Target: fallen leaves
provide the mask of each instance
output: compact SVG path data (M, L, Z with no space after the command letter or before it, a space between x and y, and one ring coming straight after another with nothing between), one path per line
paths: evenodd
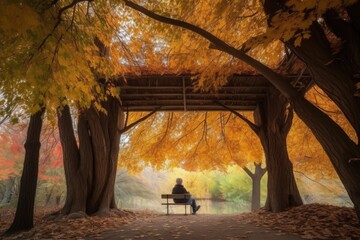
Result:
M170 221L168 217L150 211L128 212L128 214L112 214L107 217L101 217L97 216L74 219L69 219L65 217L59 218L55 220L43 220L43 217L57 209L37 209L35 216L35 226L32 230L4 238L8 239L83 239L90 236L94 239L99 239L103 236L102 233L110 231L114 233L120 239L126 238L141 239L161 239L165 236L175 239L179 239L184 237L199 236L205 237L211 235L218 234L223 239L231 239L233 233L238 231L243 233L245 237L254 234L257 228L252 229L251 226L259 226L264 233L275 232L275 236L281 236L288 233L299 235L305 239L329 239L333 240L356 239L360 239L360 230L357 218L354 209L327 205L314 204L310 204L293 208L287 211L278 213L272 213L261 210L254 212L235 215L199 215L199 219L184 217L176 217L177 223L175 227ZM5 231L9 226L14 215L14 209L10 210L1 209L0 212L0 233ZM195 233L192 228L199 225L202 231ZM124 224L129 227L124 231ZM215 230L220 227L221 231Z
M260 225L272 230L279 230L283 232L301 235L305 239L329 239L333 240L338 239L360 239L360 230L358 220L355 212L353 208L340 207L328 205L314 204L309 204L293 208L287 211L278 213L272 213L262 210L251 213L240 214L238 221Z
M94 216L74 219L69 219L65 217L61 217L54 220L44 220L43 218L49 214L59 209L47 208L39 208L35 211L34 228L29 231L5 237L3 239L11 240L22 239L83 239L87 236L98 237L104 232L118 229L120 225L128 223L138 218L141 218L145 220L155 214L149 211L135 212L128 212L128 214L123 214L119 215L114 213L107 217ZM2 234L10 225L13 219L15 210L13 209L0 209L0 234Z

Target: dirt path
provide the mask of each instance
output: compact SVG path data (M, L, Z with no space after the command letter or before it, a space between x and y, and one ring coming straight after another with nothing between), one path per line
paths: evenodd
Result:
M122 239L155 239L159 240L164 239L196 239L217 240L230 239L269 240L296 240L303 239L299 236L291 235L266 229L262 227L249 224L240 223L236 215L215 215L199 214L197 215L168 215L170 216L162 215L155 216L147 219L140 219L125 225L120 226L118 230L102 234L100 237L90 237L86 239L105 239L109 240Z

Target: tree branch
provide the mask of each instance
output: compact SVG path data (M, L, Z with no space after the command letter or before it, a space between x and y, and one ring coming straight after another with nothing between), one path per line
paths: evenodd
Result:
M53 27L52 31L46 36L40 44L38 48L38 50L42 49L42 48L45 44L49 37L51 37L57 28L60 24L62 20L62 14L67 10L73 7L79 3L82 2L90 2L94 0L73 0L71 3L65 6L60 9L57 16L57 20ZM58 1L54 1L55 3Z
M227 43L217 37L209 32L199 27L189 23L183 21L162 16L151 11L139 5L128 0L124 0L125 5L131 8L144 14L149 17L161 22L172 25L187 29L203 37L208 40L213 44L220 50L229 54L243 61L253 67L258 71L265 77L275 86L279 89L282 94L287 98L293 98L298 96L297 90L290 85L281 75L275 72L271 69L265 65L251 57L245 53L231 46Z
M204 117L204 119L201 123L205 124L204 125L201 137L196 145L195 150L194 150L191 158L194 159L195 153L196 155L197 150L204 138L204 135L205 137L206 138L205 134L206 135L205 129L206 125L207 113L207 111Z
M246 166L244 168L243 166L243 170L247 173L248 177L249 175L252 179L254 177L254 173L252 173Z
M305 174L302 172L294 170L294 173L296 173L300 174L309 180L318 184L325 188L332 193L333 193L344 200L346 202L349 204L353 204L342 197L334 193L332 189L331 189L325 185L309 177Z
M190 130L186 133L177 139L174 143L175 146L180 140L181 140L186 137L198 128L203 124L203 122L202 120L199 124L192 129Z
M260 172L261 178L267 171L267 167L263 167L265 168L260 168Z
M161 108L158 108L156 109L145 116L132 123L120 130L119 131L120 134L122 134L138 124L139 123L145 120L151 116L159 110Z
M225 105L218 101L213 101L218 104L224 108L228 110L235 115L241 119L246 123L247 123L250 128L258 135L259 131L260 131L259 126L258 126L236 111Z

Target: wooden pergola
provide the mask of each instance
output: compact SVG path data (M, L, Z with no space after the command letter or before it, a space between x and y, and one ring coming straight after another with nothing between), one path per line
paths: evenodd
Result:
M142 112L158 110L161 111L224 111L223 105L237 111L252 111L256 109L257 104L265 101L269 90L270 84L262 75L234 75L229 78L227 84L216 91L207 91L195 90L194 81L191 74L184 74L182 75L155 75L125 76L121 88L120 98L122 106L126 111L133 112ZM307 75L286 75L287 80L300 91L307 89L311 82L311 77Z

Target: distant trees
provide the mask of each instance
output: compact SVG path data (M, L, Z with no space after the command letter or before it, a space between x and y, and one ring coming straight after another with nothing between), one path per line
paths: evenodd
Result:
M271 102L257 110L254 124L248 119L252 116L243 116L236 112L228 113L170 113L157 115L129 133L127 139L131 144L125 145L121 154L122 160L121 165L127 166L139 160L155 166L172 165L178 166L191 170L212 169L223 169L230 164L236 164L243 166L250 162L257 162L266 159L266 167L271 170L268 175L268 198L266 207L271 210L277 211L302 204L302 200L298 191L287 151L286 138L291 126L292 118L292 110L288 108L287 101L278 94L274 94L268 97ZM264 171L256 168L256 175L252 178L254 186L254 208L259 208L260 201L259 197L260 181ZM155 129L150 133L142 134L149 128ZM259 142L259 138L263 148L262 152Z
M5 206L8 205L15 205L19 194L19 184L22 167L23 167L24 145L26 138L26 126L27 122L21 122L16 125L6 122L0 127L0 141L1 145L0 158L0 181L1 185L0 196L0 204ZM39 176L37 196L38 196L36 202L39 204L55 204L57 197L62 195L64 190L61 186L63 181L63 174L62 151L57 130L46 121L45 121L40 141L42 146L40 149L39 166Z
M255 167L254 171L253 172L246 167L247 166L243 167L243 168L247 175L251 178L252 182L252 191L251 206L251 210L253 211L258 209L262 206L260 205L261 199L261 182L262 178L266 172L267 170L267 168L266 167L262 168L261 166L261 162L259 163L254 163Z

